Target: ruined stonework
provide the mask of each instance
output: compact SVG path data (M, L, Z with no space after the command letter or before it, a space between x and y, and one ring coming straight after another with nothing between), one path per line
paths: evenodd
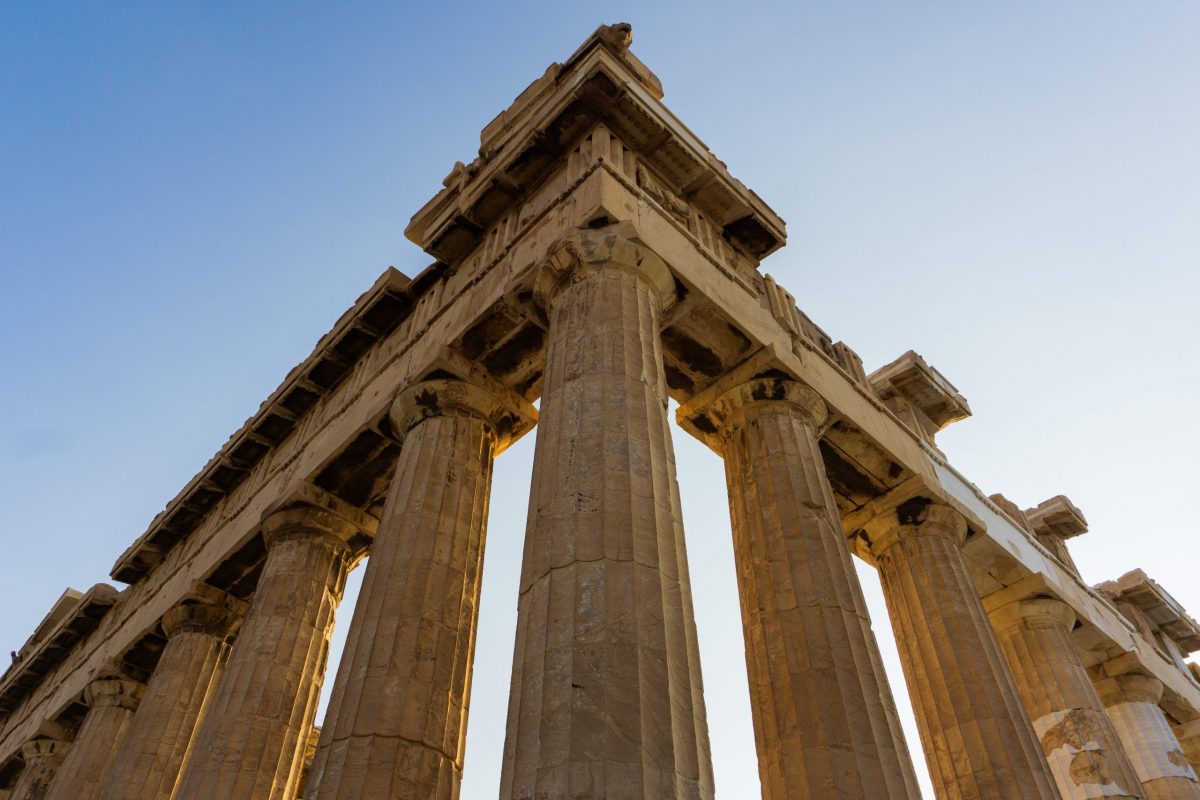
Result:
M761 267L786 241L785 223L664 106L661 82L631 51L630 26L603 26L518 95L482 132L478 158L456 165L405 231L435 262L413 279L389 269L362 295L248 421L115 562L108 583L62 594L0 679L0 798L133 800L454 799L471 764L464 759L491 476L506 447L531 430L536 439L500 795L504 798L702 799L715 796L705 699L672 438L684 430L724 459L762 795L768 798L917 798L914 770L851 558L878 567L938 799L967 800L1199 797L1200 687L1184 656L1200 647L1200 628L1153 579L1137 570L1093 589L1082 581L1067 545L1088 528L1081 511L1061 495L1024 510L1001 495L986 496L952 467L936 441L942 428L971 416L968 402L947 378L912 350L870 373L848 344L829 337ZM348 572L371 556L356 608L338 609ZM330 635L337 613L351 620L340 667L328 670ZM323 682L332 681L332 704L318 732L314 712Z

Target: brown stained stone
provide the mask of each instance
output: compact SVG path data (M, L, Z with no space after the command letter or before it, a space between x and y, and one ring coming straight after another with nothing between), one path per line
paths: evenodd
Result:
M504 398L462 381L437 380L417 384L402 392L391 412L393 427L404 440L336 679L308 795L323 800L362 798L425 798L447 800L458 796L463 767L469 689L477 624L482 563L493 458L506 444L515 418L533 419L537 412L519 397Z
M93 681L85 691L84 696L89 708L87 715L46 796L46 800L93 800L99 797L101 789L112 765L114 756L119 752L133 716L144 690L144 685L123 677L107 676Z
M45 800L54 778L72 747L71 743L61 739L45 737L37 737L22 745L21 752L25 765L12 789L11 800Z
M1165 688L1157 678L1135 672L1124 672L1102 678L1096 682L1096 688L1145 792L1146 800L1200 800L1200 783L1164 713L1158 704Z
M1049 768L960 551L967 530L964 518L949 506L931 503L917 510L877 519L869 529L886 599L931 776L939 800L1040 800L1060 797Z
M731 512L761 785L764 798L918 798L920 794L859 584L820 454L817 431L828 418L824 402L809 388L791 381L761 378L736 387L720 396L706 412L720 424Z
M539 276L536 292L549 317L549 339L519 600L517 633L500 796L509 800L532 798L712 798L713 780L673 451L666 412L667 397L659 333L663 308L674 299L673 278L659 257L631 239L627 225L579 232L555 249Z
M1141 784L1093 686L1070 635L1076 615L1064 602L1049 598L1017 600L991 612L991 620L1025 706L1064 800L1083 800L1093 798L1144 798Z
M165 614L162 623L167 642L131 721L122 746L116 754L101 796L105 800L170 800L190 754L190 745L197 727L203 719L215 685L224 667L230 649L227 640L241 622L246 603L202 584L197 593Z
M1200 774L1200 718L1190 721L1176 728L1174 732L1180 743L1185 756L1192 768Z
M336 608L341 598L352 553L345 542L358 530L336 515L309 506L274 512L262 523L269 552L249 610L192 747L192 753L174 796L183 800L290 800L294 795L325 669Z

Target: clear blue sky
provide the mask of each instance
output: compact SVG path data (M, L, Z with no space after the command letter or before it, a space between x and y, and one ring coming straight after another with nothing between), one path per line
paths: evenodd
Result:
M0 639L15 650L63 588L104 581L111 563L388 264L413 275L430 260L402 238L403 227L457 160L471 160L480 128L551 62L566 57L599 22L633 22L636 52L663 79L667 104L789 223L790 245L764 265L819 324L857 349L870 370L912 347L941 369L969 399L977 416L945 432L941 441L951 460L986 492L1002 491L1023 507L1064 492L1084 510L1093 530L1072 546L1086 579L1098 583L1139 565L1198 613L1195 505L1200 428L1192 408L1200 390L1195 345L1200 329L1200 5L1181 2L1055 2L943 4L711 3L308 4L8 3L0 7L0 321L4 377L0 400L0 488L4 557L0 562ZM697 602L719 790L730 798L755 796L755 776L721 464L684 434L675 435ZM496 795L532 436L498 464L464 799ZM867 574L880 639L891 639L871 574Z

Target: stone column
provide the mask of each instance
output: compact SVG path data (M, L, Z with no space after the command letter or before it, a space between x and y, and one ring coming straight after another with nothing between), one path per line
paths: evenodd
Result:
M246 606L244 602L204 584L197 584L184 602L171 609L163 616L162 625L167 641L126 734L123 745L117 752L101 795L104 800L170 800L191 752L190 746L197 727L202 722L212 696L212 690L223 671L229 651L228 640L241 622Z
M268 555L247 616L193 745L193 751L175 796L181 800L290 800L295 794L305 746L322 685L336 607L342 596L347 571L354 556L348 543L359 529L336 514L303 505L273 513L262 522Z
M55 776L70 751L71 743L63 739L44 736L38 736L22 745L21 750L25 765L12 789L12 800L44 800Z
M1013 673L1018 690L1064 800L1088 800L1092 798L1143 798L1140 782L1092 684L1070 634L1076 618L1070 606L1057 599L1041 598L1015 601L992 611L990 616L1002 650Z
M1159 704L1164 689L1163 684L1156 678L1134 672L1128 672L1098 680L1096 689L1121 740L1145 791L1146 800L1200 800L1200 784Z
M878 562L882 583L933 784L940 800L1039 800L1060 797L1040 746L966 566L961 549L968 527L960 514L947 505L907 503L888 519L881 518L868 526L872 550Z
M1200 719L1194 719L1175 728L1175 734L1181 745L1186 758L1193 769L1200 774Z
M401 392L390 413L393 429L403 442L336 679L319 749L312 771L308 796L325 800L360 798L457 798L462 774L469 688L475 640L489 493L494 455L507 444L515 426L527 430L537 412L521 398L498 395L460 380L437 380L418 383Z
M123 676L109 674L92 681L84 691L84 698L89 708L82 725L46 796L46 800L93 800L97 798L112 765L114 756L119 752L135 710L143 694L144 686Z
M809 388L789 379L765 378L749 381L719 396L705 411L718 427L726 471L761 785L764 798L918 798L920 794L877 646L818 445L818 431L829 415L822 399Z
M538 277L535 294L549 317L549 339L520 588L516 642L500 797L505 798L710 798L713 794L712 771L673 451L666 412L667 396L659 334L661 314L674 297L674 281L664 262L632 237L632 227L626 224L581 232L556 247Z

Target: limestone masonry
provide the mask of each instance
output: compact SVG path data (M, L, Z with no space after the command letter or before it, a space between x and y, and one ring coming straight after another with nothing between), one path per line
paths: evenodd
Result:
M330 800L457 797L462 776L492 464L514 440L537 429L501 787L502 800L712 798L714 777L667 400L678 401L677 424L725 459L760 779L764 798L916 799L917 783L851 557L878 567L937 796L944 799L1200 798L1200 683L1183 658L1200 647L1200 628L1164 589L1139 570L1093 588L1081 581L1068 542L1088 529L1082 512L1061 495L1024 511L999 494L987 497L949 465L935 437L971 411L952 383L912 351L869 375L854 352L819 329L759 264L785 243L785 224L664 107L660 82L630 51L629 25L602 26L562 64L554 64L483 130L478 159L457 164L405 232L436 261L412 280L388 269L111 568L115 583L64 593L0 679L0 800ZM313 728L336 612L353 618L323 730ZM357 606L338 611L347 573L371 554Z

